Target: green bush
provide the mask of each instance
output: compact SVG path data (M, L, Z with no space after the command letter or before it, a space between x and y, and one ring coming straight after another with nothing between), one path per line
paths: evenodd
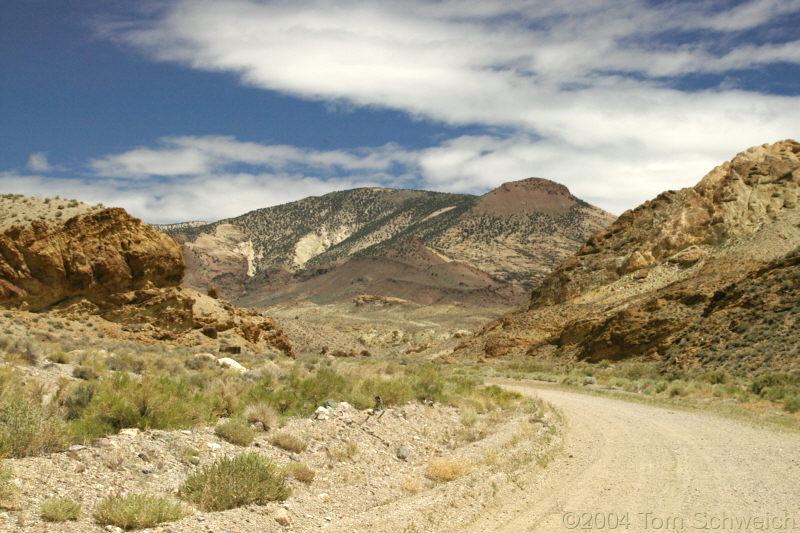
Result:
M41 517L46 521L51 522L56 522L73 521L78 519L81 513L82 505L67 497L61 498L52 498L47 500L42 503L40 510Z
M67 428L62 419L55 413L45 408L32 399L23 396L17 398L5 397L0 405L0 456L8 455L14 457L22 457L61 450L68 444Z
M729 377L726 372L719 370L721 371L712 371L704 373L700 376L700 380L713 385L721 384L725 384L729 382Z
M751 391L759 396L771 399L781 399L788 391L795 390L800 390L800 375L789 374L785 373L766 373L755 378L751 384Z
M793 395L787 396L784 400L784 409L790 413L794 413L800 411L800 395L796 394L791 394Z
M275 500L282 501L288 498L289 492L280 470L271 460L254 453L245 453L232 458L223 458L211 465L204 467L186 479L180 489L180 497L196 505L206 511L221 511L253 503L262 504Z
M241 446L248 446L254 439L254 433L243 419L230 419L215 426L215 434L220 437L233 444Z
M124 496L114 495L107 498L99 503L94 514L95 521L101 525L112 525L127 530L152 527L160 523L181 520L186 514L180 505L164 497L142 494L130 494Z
M67 410L67 418L73 420L70 426L76 439L85 439L118 432L121 428L136 427L143 429L182 429L209 422L215 414L209 399L200 392L193 391L185 384L167 377L134 379L126 373L115 373L94 383L79 383L69 393L63 403Z

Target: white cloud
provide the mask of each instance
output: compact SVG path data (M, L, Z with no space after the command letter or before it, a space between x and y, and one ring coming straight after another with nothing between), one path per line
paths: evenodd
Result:
M248 1L178 0L156 4L145 19L103 24L101 34L157 60L177 63L194 69L232 73L247 85L331 103L388 108L452 124L476 124L510 133L463 136L415 151L392 145L325 151L292 146L253 143L220 136L165 137L156 143L89 161L91 172L107 179L73 188L66 181L50 180L46 186L101 196L106 203L123 205L139 216L155 221L222 217L339 188L369 184L423 187L437 190L481 192L506 181L535 175L563 182L579 197L618 214L664 190L695 184L709 169L749 146L799 136L800 98L737 90L730 71L761 68L778 62L800 64L800 40L796 30L768 39L783 17L800 11L794 0L750 0L731 8L727 2L668 2L577 0L534 2L518 0L329 2L320 0ZM669 83L687 74L717 75L725 81L713 89L683 92ZM17 174L0 176L0 184L19 184ZM756 42L746 32L761 34ZM682 41L664 37L680 34Z
M751 145L797 136L800 122L800 99L732 89L729 79L713 90L688 92L671 88L665 78L690 74L725 74L732 69L758 68L777 62L800 64L800 42L796 36L779 41L748 41L740 32L775 24L788 14L800 12L800 6L792 0L751 0L732 7L726 2L670 2L569 0L534 2L496 0L426 2L301 0L290 2L182 0L162 5L155 18L104 25L103 34L161 61L175 62L200 70L232 72L246 84L311 99L390 108L448 123L511 127L514 139L526 138L546 160L591 160L600 167L642 169L636 180L652 194L694 178L664 171L645 173L645 169L686 169L673 161L717 161ZM480 157L483 172L498 176L515 167L514 161ZM233 159L247 160L251 155L210 150L217 155L201 164L206 169ZM176 146L174 165L192 167L194 154ZM578 174L548 176L565 181L581 179ZM665 37L666 33L684 35L684 45ZM279 154L254 151L259 162ZM544 174L547 169L531 167L525 173ZM320 155L306 152L310 164ZM461 149L457 142L448 144L453 151ZM447 157L458 160L458 151Z
M27 165L27 168L35 172L46 172L52 170L52 167L49 163L46 154L41 152L38 152L30 154Z
M138 148L119 154L111 154L89 163L93 173L80 179L6 172L0 174L0 190L17 193L55 195L119 206L149 222L173 222L191 220L214 220L235 216L251 210L354 187L379 186L480 194L504 182L534 176L550 178L567 185L576 196L617 214L659 193L658 184L669 181L671 189L693 185L716 164L735 154L706 157L664 159L661 152L651 153L643 147L603 147L593 150L578 150L561 140L541 140L522 133L510 137L462 136L425 149L409 150L392 144L381 147L323 151L239 141L230 137L173 137L161 139L155 148ZM570 158L560 157L564 153L574 153ZM243 164L247 170L235 169Z

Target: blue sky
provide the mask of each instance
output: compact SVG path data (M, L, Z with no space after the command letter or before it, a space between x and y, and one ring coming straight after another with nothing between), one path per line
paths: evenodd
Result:
M361 2L206 0L144 2L5 0L0 8L0 191L55 196L122 206L148 221L211 220L332 190L373 185L480 193L507 181L536 175L562 182L581 198L618 214L665 190L692 185L713 167L749 146L800 136L800 9L797 1L686 2L562 0L558 2L517 1Z

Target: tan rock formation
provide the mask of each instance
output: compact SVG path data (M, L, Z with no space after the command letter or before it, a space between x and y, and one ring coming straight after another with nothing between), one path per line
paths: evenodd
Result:
M800 247L800 210L796 209L800 190L800 143L789 140L750 148L710 172L693 188L666 192L619 217L608 230L592 236L582 248L542 281L533 291L528 309L505 318L477 339L478 356L551 352L554 346L558 352L594 361L638 356L662 359L665 363L685 366L694 364L698 357L687 357L710 336L713 312L725 300L754 274ZM728 365L723 356L702 364ZM696 331L689 345L685 339L688 331ZM762 295L764 308L772 308L768 298ZM797 266L780 269L785 275Z
M180 248L172 239L117 208L76 216L63 223L33 221L30 225L15 225L5 230L0 239L0 304L26 303L34 310L43 309L69 298L83 297L95 303L101 303L114 293L141 288L150 283L156 286L177 286L182 278L184 266Z

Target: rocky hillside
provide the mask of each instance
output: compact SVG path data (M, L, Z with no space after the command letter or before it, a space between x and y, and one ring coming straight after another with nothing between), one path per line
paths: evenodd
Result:
M695 187L667 192L624 214L607 230L593 235L579 251L564 262L535 288L527 310L510 315L486 328L473 345L488 355L555 353L595 361L639 356L682 367L707 366L752 371L764 366L799 369L796 338L792 335L781 337L774 332L793 330L796 318L797 247L800 243L800 211L797 206L800 191L800 144L790 140L748 149L710 172Z
M573 197L565 187L546 180L533 178L505 184L481 197L421 191L372 188L343 191L260 210L209 225L179 225L162 228L183 244L187 267L186 286L202 290L213 284L225 297L251 305L306 298L318 301L340 301L361 293L405 298L422 303L461 301L475 303L516 300L565 257L580 246L591 233L610 224L612 216Z
M204 343L236 352L248 347L254 349L270 347L291 355L291 346L272 320L257 313L244 311L214 297L179 287L185 267L181 248L173 239L117 208L91 207L76 201L46 200L7 195L2 198L3 216L0 237L0 305L32 320L36 317L26 311L62 316L77 321L98 317L122 326L115 336L155 340L171 340L195 345Z

